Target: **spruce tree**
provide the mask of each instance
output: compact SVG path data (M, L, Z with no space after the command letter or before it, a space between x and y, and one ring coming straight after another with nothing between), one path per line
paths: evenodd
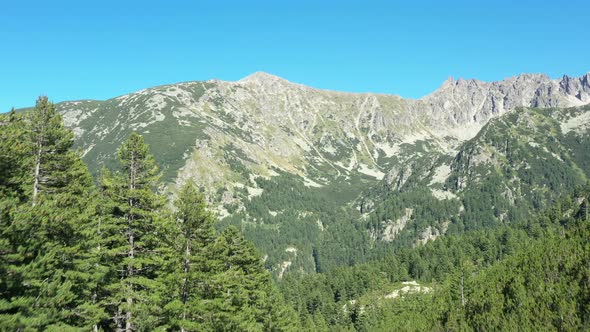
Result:
M160 174L154 158L142 136L133 132L118 150L118 157L122 168L116 173L106 172L102 175L101 186L103 204L100 208L102 226L100 233L104 247L100 252L104 266L108 273L105 277L104 296L101 300L110 315L112 326L107 328L128 331L141 330L159 323L161 317L156 296L159 287L157 281L164 251L161 240L163 231L162 213L165 199L155 191L159 185Z
M11 326L3 322L14 320L18 308L12 302L12 298L19 295L20 284L14 272L21 259L17 252L17 242L12 227L14 211L19 204L19 181L22 174L22 163L24 156L17 147L24 133L22 117L17 117L13 110L9 115L0 115L0 326Z
M233 331L237 330L248 331L264 330L269 331L285 331L296 330L296 323L294 311L286 306L283 299L276 290L268 272L264 269L261 258L251 242L245 240L236 227L230 226L223 231L216 242L212 256L216 271L211 280L209 288L205 291L205 300L209 308L206 319L213 330L222 331Z
M9 140L15 144L11 149L14 153L8 162L17 170L8 173L3 172L4 189L13 192L12 200L2 204L2 244L7 253L3 258L4 272L7 276L3 284L3 301L0 310L1 325L8 329L64 329L87 326L86 313L80 310L85 300L81 295L86 285L76 272L73 263L77 258L82 238L79 227L85 221L88 198L92 188L92 180L78 153L71 150L73 143L73 134L64 127L61 116L56 112L55 107L46 97L39 97L35 108L27 113L22 120L15 112L10 115L8 127L12 127Z
M25 172L24 161L26 157L25 133L25 123L23 117L17 114L14 109L8 115L0 115L0 197L4 198L16 196L23 199L21 182Z
M28 130L26 135L29 170L32 174L28 177L31 194L31 202L33 206L39 201L41 193L47 193L51 194L67 190L67 188L75 178L80 176L79 172L83 172L81 164L73 171L69 168L79 161L78 156L70 150L73 145L74 134L64 127L62 117L57 112L53 103L49 101L47 97L39 97L33 110L27 114ZM88 176L84 174L85 180L88 180Z
M177 330L186 331L198 331L204 328L202 316L204 311L202 297L211 274L211 262L209 257L216 235L213 225L215 217L208 211L204 197L193 183L189 181L181 190L175 204L176 211L174 215L174 220L168 241L170 249L169 256L167 260L167 273L164 277L166 309L167 327Z

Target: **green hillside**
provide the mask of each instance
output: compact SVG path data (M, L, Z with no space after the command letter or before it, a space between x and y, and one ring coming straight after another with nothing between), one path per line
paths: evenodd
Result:
M526 107L490 120L475 137L446 150L431 138L398 147L404 163L391 159L391 170L379 181L363 172L334 175L326 163L310 163L318 173L297 174L271 167L272 177L256 173L255 156L230 143L221 150L234 181L230 198L226 187L207 188L188 179L174 185L161 181L169 167L159 168L159 160L143 136L132 130L112 152L117 157L93 178L82 158L85 152L75 148L75 133L65 127L62 116L47 98L40 97L34 109L0 115L0 325L3 329L28 331L131 330L259 331L522 330L587 330L590 323L590 249L588 241L590 234L588 164L588 107L536 109ZM226 210L226 216L215 215L205 196Z

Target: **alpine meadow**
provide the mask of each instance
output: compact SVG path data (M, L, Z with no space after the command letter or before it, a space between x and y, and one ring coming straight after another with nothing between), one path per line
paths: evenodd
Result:
M586 41L590 1L545 2L517 1L308 1L112 1L93 2L21 0L0 5L0 175L0 332L136 332L153 331L210 332L590 331L590 44Z

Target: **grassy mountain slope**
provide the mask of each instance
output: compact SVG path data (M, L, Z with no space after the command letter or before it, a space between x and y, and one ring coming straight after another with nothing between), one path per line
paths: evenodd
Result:
M371 232L376 240L389 241L396 238L398 243L416 245L435 238L441 234L488 228L526 218L532 213L546 207L564 194L570 193L576 186L586 182L590 170L586 161L590 150L583 144L589 137L586 119L590 106L580 108L560 109L520 109L490 121L475 137L459 146L454 156L442 155L435 160L429 159L413 167L410 175L406 169L395 170L378 186L368 191L358 203L361 206L370 206L371 210L366 214Z
M589 163L585 147L587 127L577 125L579 118L586 121L587 109L556 111L554 115L531 113L527 121L511 111L518 106L548 107L577 105L589 101L588 77L552 80L542 75L526 75L490 83L471 80L449 80L434 93L419 100L411 100L389 95L343 93L318 90L289 82L269 74L257 73L237 82L210 81L181 83L147 89L105 101L85 101L65 102L58 105L66 123L76 134L76 144L95 175L103 165L112 166L116 148L129 133L136 130L145 137L162 169L169 194L174 195L178 186L192 178L203 187L221 220L220 227L230 224L238 226L267 255L266 266L278 276L290 271L322 271L335 266L356 264L381 255L392 246L420 245L442 234L506 222L544 204L570 189L572 184L585 178ZM544 158L530 171L518 162L537 153ZM556 168L563 161L566 166L558 170L566 173L547 181L539 171ZM551 128L551 136L542 136L545 128ZM501 150L508 142L512 150ZM514 131L521 136L508 139Z

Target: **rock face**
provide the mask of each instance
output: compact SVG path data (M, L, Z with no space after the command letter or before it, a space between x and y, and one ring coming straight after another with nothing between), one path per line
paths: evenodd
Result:
M256 187L254 179L259 176L268 177L282 171L300 176L311 186L323 186L338 178L345 179L359 175L379 180L384 179L393 190L400 190L415 171L413 166L433 151L451 155L458 145L475 136L490 119L500 116L518 107L564 107L581 105L590 101L590 73L578 78L565 77L555 80L541 74L526 74L496 82L487 82L450 78L435 92L418 100L404 99L398 96L366 93L360 94L318 90L259 71L237 82L212 80L203 82L188 82L146 89L105 101L83 101L65 102L58 105L67 125L76 133L77 143L94 171L113 162L116 148L131 131L138 131L146 137L163 169L166 182L179 185L191 178L210 189L210 195L222 187L226 189L225 200L236 191L236 184ZM419 149L421 142L432 143Z
M391 220L386 223L380 238L380 240L384 241L389 242L393 241L398 234L405 228L411 217L414 209L405 208L405 214L396 221L391 221Z
M519 76L496 82L485 82L474 80L455 80L451 78L444 82L440 89L416 102L414 107L427 114L430 126L434 128L458 126L463 126L475 124L479 127L493 117L501 115L518 107L537 107L541 108L579 106L590 102L589 73L577 79L566 76L560 79L554 80L543 74L524 74Z
M114 149L131 130L144 134L165 166L166 179L173 182L179 174L183 178L196 176L213 184L226 180L232 171L220 152L231 145L245 155L247 160L240 158L247 168L257 168L262 175L268 175L273 168L305 176L311 166L323 165L331 176L346 175L356 171L380 179L392 166L381 160L396 156L402 144L424 139L437 139L452 145L471 138L491 119L522 106L544 107L581 105L590 102L589 74L576 78L564 77L554 81L544 75L522 75L497 82L483 82L475 80L447 80L437 91L419 100L411 100L392 95L344 93L318 90L291 82L265 73L255 73L237 82L212 81L183 83L147 89L105 101L87 101L65 102L59 105L67 125L75 131L79 145L88 159L108 164L112 158ZM206 168L189 162L196 157ZM315 178L320 184L329 176L319 176Z

